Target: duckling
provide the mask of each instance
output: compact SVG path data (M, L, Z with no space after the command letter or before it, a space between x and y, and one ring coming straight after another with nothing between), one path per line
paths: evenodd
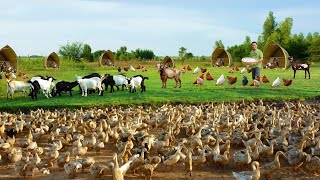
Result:
M223 155L219 154L214 154L214 162L217 162L223 165L225 165L229 163L229 150L225 151L224 151Z
M249 164L251 161L252 160L249 153L250 153L250 146L246 146L248 147L244 150L236 151L233 155L233 157L235 164L239 165L242 164Z
M186 176L188 175L190 179L192 176L192 158L193 160L192 156L192 152L189 148L188 150L188 153L184 163L185 165L185 172L186 170L185 176Z
M57 161L56 159L58 165L61 169L62 166L63 168L66 163L69 163L70 159L70 152L68 151L66 152L65 153L60 155L57 159Z
M278 151L275 156L274 161L266 164L260 167L260 170L265 174L270 174L273 170L280 169L280 165L279 156L281 155L285 156L285 155L282 151Z
M176 152L172 155L168 157L167 156L163 162L164 166L165 164L165 172L168 166L171 168L169 169L172 170L172 166L178 162L181 156L180 157L181 150L181 146L179 143L179 145Z
M67 163L64 165L64 169L69 178L71 178L71 179L75 177L75 173L81 168L82 168L82 167L81 163L77 162L78 161L74 161L72 162Z
M128 162L124 164L120 167L119 166L117 158L117 154L114 153L113 158L113 171L112 169L113 180L124 180L124 177L134 159L138 158L140 156L137 154L131 157L129 161Z
M259 162L255 161L254 160L251 164L252 168L252 171L235 172L232 172L234 177L238 180L258 180L260 177Z
M90 174L95 178L101 178L104 173L105 170L109 168L105 165L97 163L96 163L92 165L90 169Z
M72 154L76 156L82 156L86 154L88 149L88 147L74 147L72 150Z
M80 158L77 156L76 155L75 161L80 163L82 166L82 172L83 172L85 168L91 168L91 167L95 162L94 158L90 157Z

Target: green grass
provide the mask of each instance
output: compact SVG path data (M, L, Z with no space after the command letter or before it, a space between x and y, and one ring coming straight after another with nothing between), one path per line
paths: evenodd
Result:
M297 99L301 100L314 98L320 95L319 86L320 88L320 68L315 64L312 65L311 72L311 79L304 79L304 71L298 71L296 77L291 86L287 88L282 85L278 88L271 88L271 84L276 77L292 79L293 73L291 69L283 70L262 70L261 75L265 75L270 79L271 83L263 84L259 88L251 87L242 87L241 82L243 75L238 72L232 74L228 74L229 68L222 68L210 67L208 62L186 62L194 69L196 66L208 68L208 71L215 77L214 81L206 81L204 86L201 87L191 84L200 73L195 75L190 72L181 75L182 83L182 88L172 88L175 84L173 80L168 80L166 89L161 89L161 81L154 62L145 63L144 62L119 62L120 66L128 65L137 66L139 63L144 65L148 68L148 72L142 73L140 69L136 73L130 72L125 73L128 76L139 74L149 77L146 81L147 90L144 94L139 92L132 94L127 91L122 92L121 90L111 94L107 91L102 98L96 94L91 94L86 97L81 97L78 93L78 86L74 90L74 96L70 97L68 93L62 94L64 96L47 99L42 94L38 96L38 101L33 100L29 97L22 97L21 93L15 93L14 100L6 99L6 84L5 79L0 80L0 110L21 110L39 108L69 108L103 106L118 105L139 105L137 104L159 105L165 103L196 103L229 101L240 101L243 99L251 101L259 99L280 101L283 100L292 100ZM19 63L19 70L24 72L31 77L34 75L52 75L59 80L75 81L75 75L86 75L93 72L97 72L101 74L109 73L112 74L117 74L117 67L107 67L101 68L94 64L75 63L70 61L62 60L62 67L59 69L51 69L45 70L43 67L42 59L22 59ZM215 80L223 73L225 76L238 76L238 81L235 86L231 86L227 83L221 86L215 86ZM179 70L183 67L179 62L176 65ZM245 74L250 80L251 74Z

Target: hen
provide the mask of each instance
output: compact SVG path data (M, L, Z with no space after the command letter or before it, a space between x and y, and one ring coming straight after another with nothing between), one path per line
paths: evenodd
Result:
M272 87L278 87L280 84L280 78L278 76L274 82L273 81Z
M265 74L262 78L262 81L265 83L269 83L270 82L268 78L267 78Z
M187 65L187 69L188 71L192 71L192 67L191 69L190 65Z
M248 84L248 80L246 76L243 76L242 83L243 86L246 86Z
M213 80L214 80L214 79L208 71L206 74L206 80L210 81Z
M284 85L285 86L287 87L291 85L292 84L292 80L288 79L283 79Z
M206 68L200 68L202 73L204 73L208 70Z
M236 66L234 69L235 71L239 71L240 69Z
M245 68L243 68L240 72L240 74L244 74L245 73L247 69Z
M198 66L197 66L193 72L193 74L195 74L199 72L200 70Z
M233 77L227 76L228 81L230 85L232 85L236 83L237 81L237 77Z
M224 75L222 74L217 80L216 85L222 85L224 83L225 79L224 80Z
M194 84L203 85L204 83L204 79L203 79L199 77L197 77L193 83Z
M127 71L129 70L129 67L124 67L124 70Z
M235 69L233 68L229 70L229 73L234 73Z

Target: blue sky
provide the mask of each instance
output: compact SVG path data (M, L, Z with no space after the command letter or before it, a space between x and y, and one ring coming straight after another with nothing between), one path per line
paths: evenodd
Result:
M192 52L195 55L204 55L209 56L213 50L214 41L221 39L226 47L242 43L246 35L250 36L252 40L256 40L258 36L262 31L262 25L267 16L269 11L273 11L278 21L282 21L286 16L294 19L292 33L298 33L319 32L320 22L320 0L270 0L266 1L258 0L254 1L244 0L226 0L222 1L210 0L136 0L59 0L23 0L9 1L1 0L0 13L0 48L7 44L13 47L18 55L47 55L53 51L58 51L60 45L76 41L89 44L93 50L108 49L115 51L121 46L127 46L128 50L133 50L139 48L153 50L156 55L162 56L167 55L176 56L180 47L186 47L188 52Z

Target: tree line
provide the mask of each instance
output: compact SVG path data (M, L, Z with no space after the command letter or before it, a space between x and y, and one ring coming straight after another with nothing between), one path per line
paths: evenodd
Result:
M257 41L259 49L263 50L270 42L276 42L286 49L290 55L294 56L294 58L299 60L320 61L320 37L318 32L313 33L309 32L305 37L303 33L295 34L291 33L293 25L293 18L289 17L284 19L283 21L277 22L273 12L269 12L268 16L263 25L263 31L259 36ZM69 43L60 47L59 54L65 58L68 58L77 61L85 60L91 62L100 60L99 58L105 50L98 50L93 53L90 45L77 42ZM130 60L159 60L161 57L156 56L152 50L144 49L137 49L129 52L126 46L121 46L115 53L115 60L121 60L125 61ZM247 57L251 50L251 44L252 40L248 35L244 39L243 43L231 46L226 48L232 56L234 61L241 61L241 57ZM183 64L185 60L194 60L205 61L211 58L209 56L196 56L191 52L187 52L187 48L181 46L178 51L178 58ZM217 40L213 47L214 49L218 47L225 48L222 40Z

